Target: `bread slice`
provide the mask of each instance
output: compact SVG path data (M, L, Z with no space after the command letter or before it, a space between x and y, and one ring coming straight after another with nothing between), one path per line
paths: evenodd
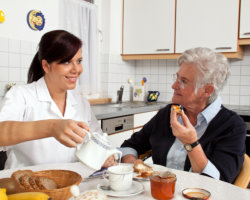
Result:
M171 106L177 114L181 114L182 112L182 110L180 106L176 105L173 105Z
M40 190L49 190L56 189L58 188L56 182L53 180L47 177L43 176L38 176L35 180L36 183Z
M141 177L147 178L148 177L152 175L153 171L152 167L146 164L141 160L137 160L134 164L134 168L133 166L135 172L141 175Z
M16 172L12 173L11 177L20 185L20 188L25 189L26 189L25 187L21 182L21 177L25 175L30 176L34 173L33 172L32 170L17 170L19 171L14 171ZM23 179L22 181L24 181ZM26 179L25 180L26 182Z
M31 186L34 190L39 190L40 189L38 185L36 184L36 180L37 176L32 176L29 178L29 182Z
M30 190L34 188L30 185L29 178L30 180L30 175L24 175L20 177L19 180L20 184L23 186L25 190Z

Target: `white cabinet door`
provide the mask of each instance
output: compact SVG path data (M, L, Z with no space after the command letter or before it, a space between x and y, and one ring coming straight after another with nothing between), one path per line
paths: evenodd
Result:
M124 0L123 39L123 54L150 54L173 53L174 51L174 35L175 13L175 0Z
M151 118L155 116L154 115L159 111L151 111L153 112L148 112L136 114L134 116L134 128L140 127L147 123L150 119L153 119Z
M190 48L197 47L207 47L220 52L237 52L238 25L239 0L177 0L176 19L176 53L181 53Z
M129 130L127 131L119 132L108 136L108 138L112 146L112 147L117 148L115 147L120 147L120 146L124 141L125 140L130 138L133 133L133 130Z
M250 0L241 0L241 4L240 19L240 31L239 38L250 38Z

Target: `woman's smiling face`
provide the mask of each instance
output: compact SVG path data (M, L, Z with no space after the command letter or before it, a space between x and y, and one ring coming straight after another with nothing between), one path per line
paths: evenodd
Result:
M83 71L82 62L82 51L80 48L70 61L63 63L53 62L49 64L44 60L43 61L43 68L45 72L45 79L47 84L49 88L58 88L58 91L64 91L73 89L76 87L76 83L78 78L82 72Z

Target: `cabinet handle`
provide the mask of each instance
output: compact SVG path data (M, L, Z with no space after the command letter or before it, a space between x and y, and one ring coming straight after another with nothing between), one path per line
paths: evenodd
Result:
M214 49L219 50L233 49L231 48L233 47L217 47Z
M156 49L156 51L169 51L171 49Z
M243 33L243 35L250 35L250 32L245 32L247 33Z

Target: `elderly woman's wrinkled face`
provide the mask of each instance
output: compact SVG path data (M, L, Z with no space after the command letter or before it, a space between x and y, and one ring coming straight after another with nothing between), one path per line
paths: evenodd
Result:
M195 93L195 86L196 78L199 72L198 71L192 64L188 63L183 63L177 72L175 81L172 86L173 90L174 88L174 93L172 98L172 102L177 104L181 104L184 108L188 108L197 107L197 105L202 105L206 104L206 98L204 98L202 89L198 89L197 93L196 91Z

